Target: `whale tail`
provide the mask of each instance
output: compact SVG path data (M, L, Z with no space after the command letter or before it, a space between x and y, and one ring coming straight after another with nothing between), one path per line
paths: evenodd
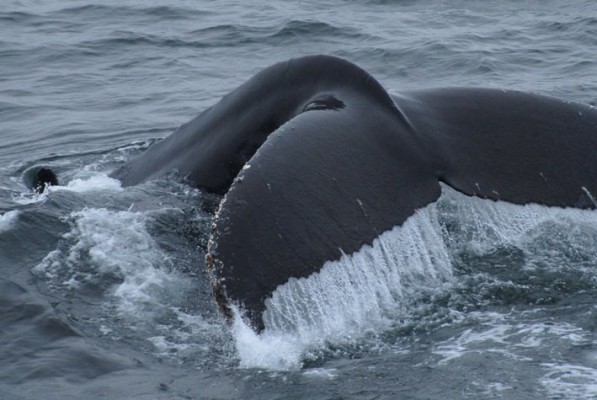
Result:
M478 88L454 88L419 90L392 96L367 72L346 61L328 56L310 56L269 66L181 128L111 174L125 185L133 185L174 170L198 188L224 195L212 224L206 264L211 275L215 299L226 317L231 318L230 304L240 306L253 327L260 331L264 329L263 313L269 296L290 278L303 279L321 270L323 265L372 244L381 234L403 224L415 211L436 200L441 192L440 181L466 195L519 204L538 203L550 206L594 208L597 189L597 110L592 107L534 94Z

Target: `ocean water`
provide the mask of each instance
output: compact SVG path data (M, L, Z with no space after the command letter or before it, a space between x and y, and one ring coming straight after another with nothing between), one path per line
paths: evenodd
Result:
M278 289L268 302L267 329L258 336L238 320L230 327L219 317L210 293L203 262L213 207L220 199L167 179L124 189L106 174L180 126L265 66L293 57L320 53L341 56L365 68L390 91L447 86L475 86L513 88L597 105L597 8L593 1L251 1L154 1L5 0L0 7L0 399L597 399L597 212L535 206L519 206L465 197L445 187L441 199L359 252L327 264L321 272L305 280L292 280ZM48 165L58 173L61 184L38 196L27 188L31 167Z

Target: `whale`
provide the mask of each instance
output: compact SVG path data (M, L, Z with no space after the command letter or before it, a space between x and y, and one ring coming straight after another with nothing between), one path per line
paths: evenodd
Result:
M369 245L383 233L401 225L418 210L439 199L442 183L465 195L518 204L535 203L553 207L597 208L597 111L593 106L537 94L508 90L458 87L404 91L390 94L372 75L349 61L332 56L316 55L292 59L267 67L167 137L110 174L126 187L173 173L191 185L205 191L224 195L213 218L206 259L215 299L224 317L232 318L232 306L241 308L245 319L257 332L265 329L263 318L266 301L278 287L292 278L303 278L320 271L324 264Z

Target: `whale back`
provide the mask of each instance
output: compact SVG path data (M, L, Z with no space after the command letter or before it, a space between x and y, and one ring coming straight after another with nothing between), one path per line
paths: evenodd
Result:
M134 185L170 172L175 171L192 185L219 194L226 193L233 179L271 133L296 116L305 111L341 109L344 105L338 98L352 93L367 97L372 107L395 108L394 102L380 84L365 71L353 64L339 58L319 55L300 58L278 63L263 70L223 98L219 102L176 130L171 135L150 147L147 151L113 172L111 176L121 181L125 186Z

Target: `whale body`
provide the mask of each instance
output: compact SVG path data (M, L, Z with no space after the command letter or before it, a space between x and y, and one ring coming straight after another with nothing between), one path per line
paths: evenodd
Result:
M439 197L443 183L466 195L520 204L537 203L549 206L595 209L597 189L597 110L591 106L535 94L485 88L444 88L403 92L391 95L370 74L350 62L335 57L318 55L289 60L266 68L184 126L111 174L125 185L133 185L175 171L194 187L224 195L213 221L206 262L211 274L213 291L221 311L230 318L230 304L238 304L256 330L263 330L264 301L288 279L306 277L320 270L324 263L359 250Z

